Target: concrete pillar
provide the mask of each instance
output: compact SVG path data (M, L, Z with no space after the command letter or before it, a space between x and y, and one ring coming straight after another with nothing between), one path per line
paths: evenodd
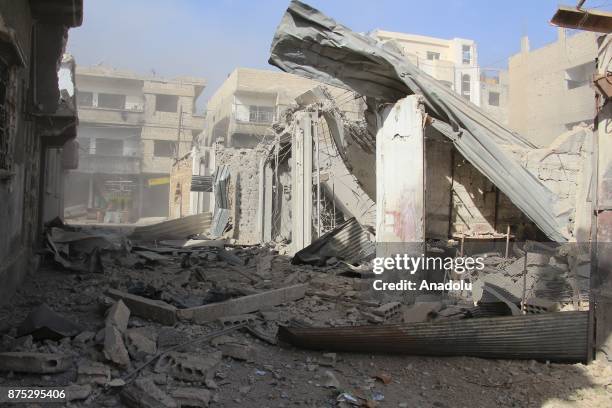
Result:
M88 196L88 208L93 208L94 204L94 194L93 177L94 177L93 173L90 173L89 176Z
M393 105L387 106L379 116L378 130L376 142L376 184L377 188L376 213L376 240L378 257L393 257L397 255L421 256L424 250L425 229L424 194L425 159L424 152L423 121L424 113L421 98L414 95L400 100ZM418 270L415 274L399 271L387 271L380 277L386 281L396 281L405 279L420 284L422 277ZM403 291L403 299L408 302L413 301L418 291Z
M292 252L294 253L302 249L311 243L312 236L312 204L313 199L312 192L313 140L313 135L316 131L317 112L300 112L296 114L296 129L292 137L292 189L291 193L292 211Z

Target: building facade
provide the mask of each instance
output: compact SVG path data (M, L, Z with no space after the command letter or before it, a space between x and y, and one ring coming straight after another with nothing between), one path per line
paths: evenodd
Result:
M79 127L79 168L69 173L66 191L66 201L67 215L87 218L98 222L119 223L131 222L143 217L168 217L169 176L173 161L190 151L193 138L201 132L204 124L204 117L196 112L195 103L205 86L205 80L194 78L180 78L169 80L153 76L145 76L101 66L78 68L76 73L78 106L82 114Z
M558 136L581 122L592 124L595 113L594 90L590 85L595 68L595 61L597 54L596 33L584 32L573 35L567 35L565 29L559 29L557 41L535 50L530 50L528 38L522 37L521 52L509 58L509 76L508 87L509 95L508 112L509 126L538 145L546 146Z
M457 38L447 39L380 30L371 31L370 36L382 42L392 41L399 46L408 60L426 73L439 80L459 94L480 107L480 77L476 44L473 40Z
M27 273L36 270L38 258L33 249L39 241L44 223L56 216L62 203L62 191L58 182L64 170L63 165L73 160L64 160L65 147L75 138L78 118L74 102L74 89L72 81L73 63L70 58L62 59L69 29L82 24L83 3L79 0L38 0L22 1L0 0L0 136L0 217L2 221L0 244L0 303L6 302Z

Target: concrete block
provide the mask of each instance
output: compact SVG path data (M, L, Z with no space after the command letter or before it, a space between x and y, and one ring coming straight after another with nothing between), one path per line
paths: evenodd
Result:
M440 302L420 302L422 303L417 303L410 306L406 307L402 310L402 323L409 323L426 322L432 319L442 308L443 304Z
M397 302L392 302L381 305L377 308L372 310L372 313L378 316L382 317L386 320L391 318L396 315L400 312L401 303Z
M92 384L105 385L111 380L111 372L110 367L102 363L89 361L82 361L78 363L77 370L77 380L78 384Z
M130 363L129 355L124 343L121 332L113 325L107 325L105 329L104 348L104 354L107 359L121 366L128 366Z
M179 406L175 400L155 385L151 379L147 378L141 378L136 380L131 384L123 389L120 395L121 402L127 407L136 408L178 408Z
M160 357L160 358L155 366L154 371L158 373L162 373L166 372L175 378L187 381L200 382L205 382L207 378L213 378L216 367L220 363L222 356L222 352L213 352L204 357L194 354L188 353L170 352Z
M202 388L192 388L183 387L174 389L171 393L172 396L176 401L180 407L208 407L210 399L210 391Z
M129 309L122 300L118 300L109 308L106 315L105 324L115 326L119 331L123 333L127 329L130 313Z
M178 310L178 316L184 319L191 320L199 324L206 322L213 321L222 317L236 315L251 313L263 309L268 308L299 299L304 297L308 284L300 284L283 288L246 296L222 302L210 304L198 307Z
M256 316L249 314L243 314L245 315L229 316L219 318L219 322L226 327L244 323L248 324L252 323L256 320Z
M113 289L108 289L107 295L115 299L121 299L133 314L140 317L166 325L174 325L176 321L177 308L165 302L157 300L154 300Z
M76 384L71 384L65 388L66 396L66 400L69 401L83 400L87 398L91 394L92 390L91 385L87 384L80 385Z
M221 344L217 347L221 350L223 356L232 358L236 360L243 361L253 361L255 357L255 349L251 345L235 342L229 342L227 343Z
M0 371L10 371L30 373L49 374L63 372L69 369L72 365L72 360L70 356L57 354L29 352L7 352L5 353L0 353Z
M125 337L129 354L134 360L144 360L146 356L155 354L157 351L156 341L145 334L140 328L126 330Z

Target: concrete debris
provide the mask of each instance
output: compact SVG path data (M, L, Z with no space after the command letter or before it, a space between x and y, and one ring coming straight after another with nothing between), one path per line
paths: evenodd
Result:
M77 368L77 380L78 384L90 384L105 385L111 380L111 372L110 367L102 363L84 360L78 363Z
M65 388L66 396L67 401L72 402L70 401L84 400L88 398L92 392L92 386L89 384L84 384L80 385L76 384L71 384Z
M107 359L121 366L130 366L130 360L128 352L123 340L122 334L114 325L107 325L104 331L104 354Z
M399 314L401 306L401 303L397 302L391 302L382 305L379 307L370 311L374 314L381 317L385 320L388 320Z
M205 389L199 388L194 388L180 387L182 388L177 388L171 391L171 394L181 408L184 407L208 407L210 400L211 396L209 391Z
M250 324L256 321L256 316L249 314L242 314L244 315L229 316L225 316L218 319L221 324L226 327L232 326L240 324Z
M198 324L215 320L224 316L239 315L258 311L258 310L275 306L296 300L304 297L308 285L304 284L300 284L284 288L278 289L221 302L188 309L178 310L178 314L181 318L191 320Z
M328 388L340 389L341 387L339 380L336 377L331 371L328 370L324 372L325 380L324 386Z
M113 326L122 333L127 329L130 315L130 311L122 300L119 300L113 304L107 311L105 323L108 326Z
M203 357L199 355L188 353L170 352L160 357L155 367L155 372L160 373L167 373L175 378L187 381L198 382L204 383L206 379L214 377L214 372L222 357L222 352L213 352Z
M123 389L120 394L121 402L126 406L132 408L178 408L179 406L175 400L155 385L155 384L151 379L145 378L141 378L136 380L131 384Z
M71 356L58 354L31 352L5 352L0 354L0 371L11 371L27 373L48 374L58 373L66 371L73 366Z
M113 289L109 289L107 293L112 298L122 300L128 307L132 314L153 321L170 326L176 324L176 308L173 306L163 301L148 299L144 297L130 294Z
M255 350L251 345L233 341L231 341L218 345L217 347L222 353L224 357L229 357L236 360L243 361L252 361L256 358Z
M76 335L82 331L81 327L53 311L49 306L43 304L30 312L26 318L18 328L17 332L19 337L27 335L31 335L36 340L42 340L46 339L55 340L59 340L65 337L71 337Z
M139 361L144 360L147 356L157 354L157 345L156 341L148 332L145 328L133 328L127 330L125 333L125 340L129 354L133 359Z
M424 322L432 320L442 308L443 304L440 302L422 302L402 308L402 323L411 323Z

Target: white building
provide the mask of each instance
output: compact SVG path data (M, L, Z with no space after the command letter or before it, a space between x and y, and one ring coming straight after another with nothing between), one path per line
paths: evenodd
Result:
M444 83L452 89L476 105L480 106L480 78L476 45L473 40L457 38L449 39L443 39L432 37L379 30L377 29L369 34L381 42L394 41L403 50L408 60L430 75Z

